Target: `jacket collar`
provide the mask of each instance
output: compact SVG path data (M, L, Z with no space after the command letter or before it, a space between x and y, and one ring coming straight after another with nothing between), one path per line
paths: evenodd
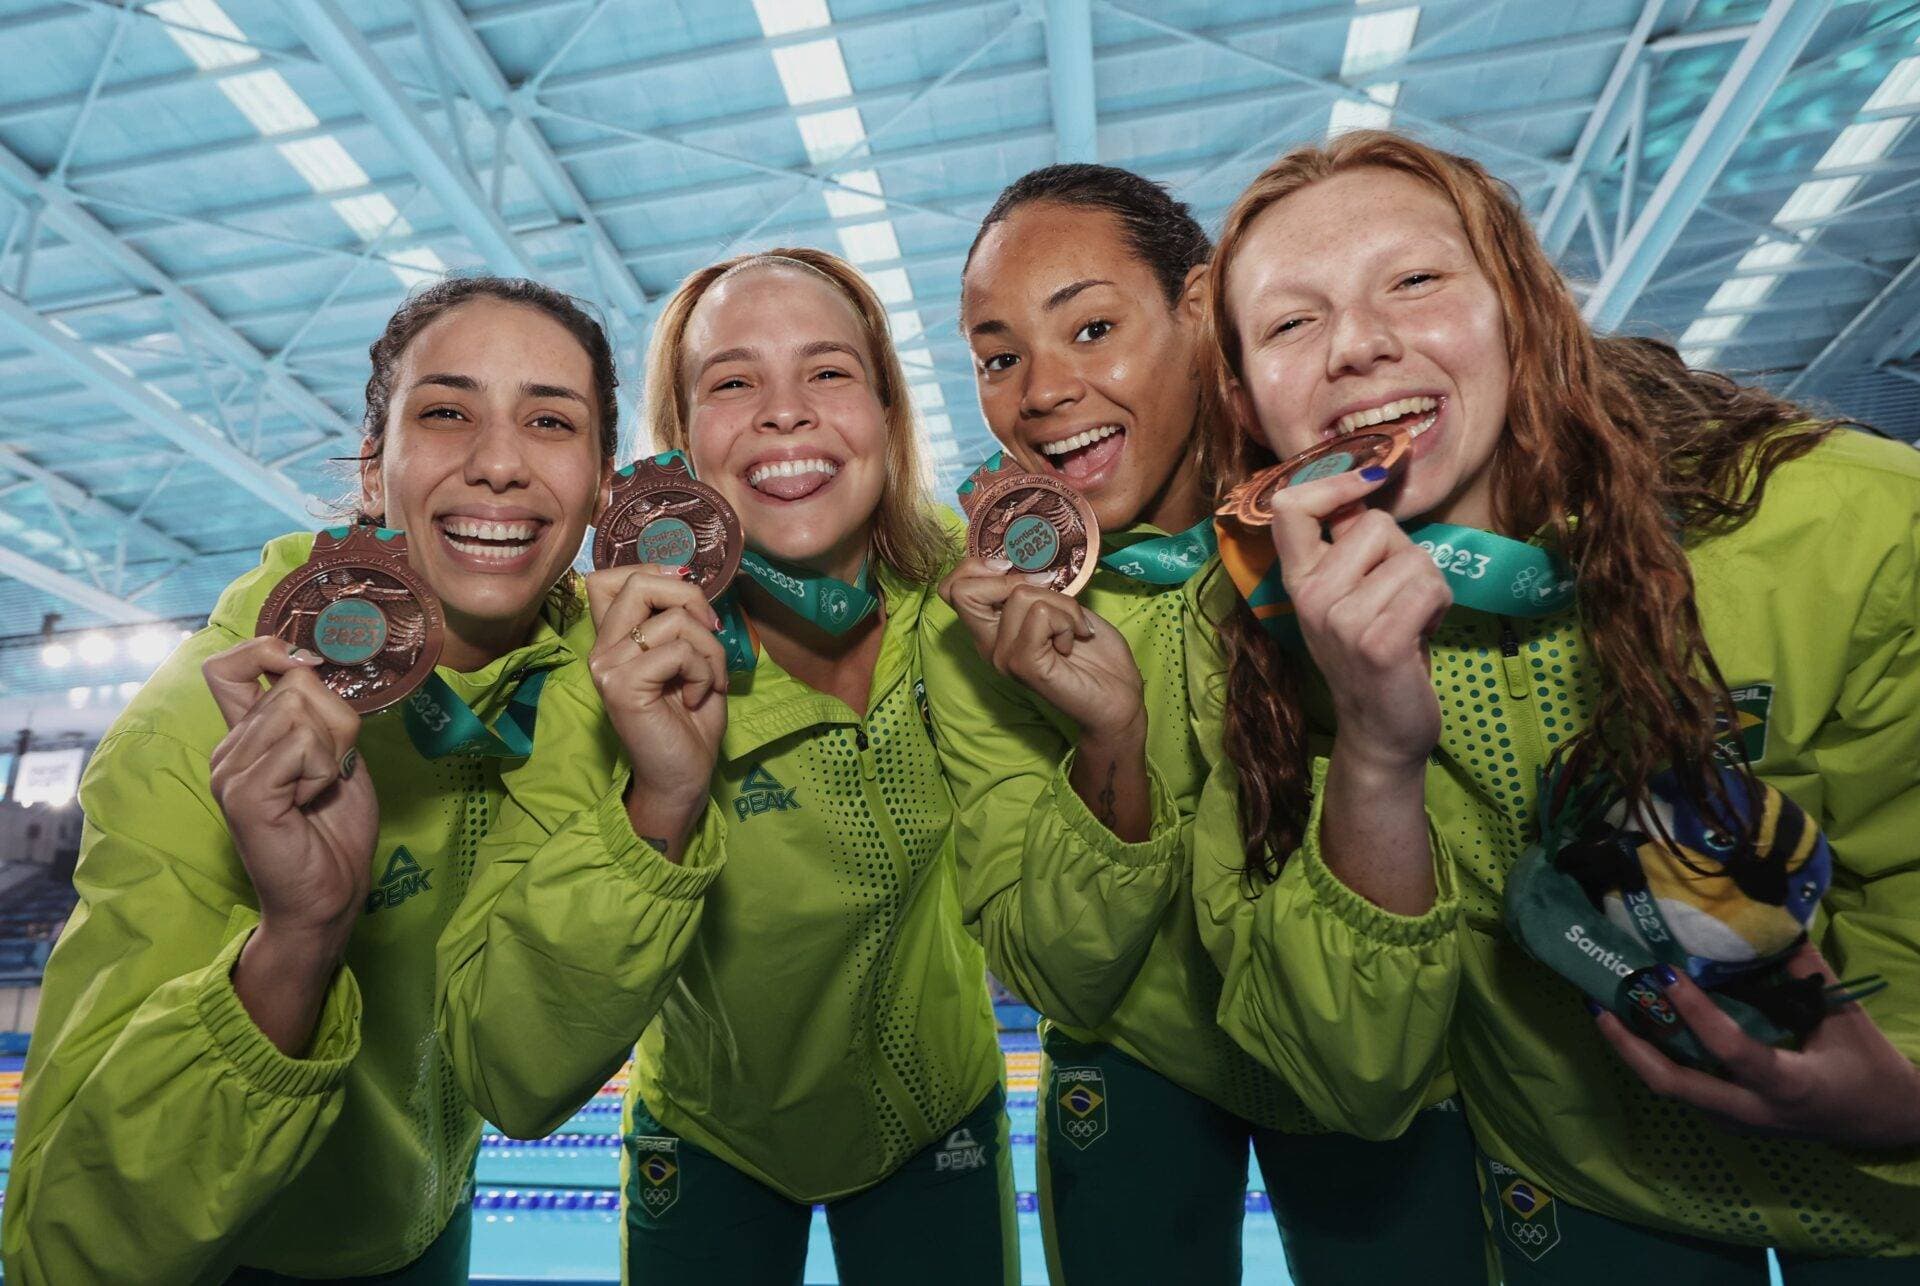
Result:
M729 761L751 756L773 742L814 726L858 724L867 712L857 712L837 698L821 693L789 675L762 647L754 671L732 673L728 701L728 719L720 754ZM886 617L868 703L870 713L908 674L914 663L920 617L933 586L906 580L876 560L875 577L882 594Z

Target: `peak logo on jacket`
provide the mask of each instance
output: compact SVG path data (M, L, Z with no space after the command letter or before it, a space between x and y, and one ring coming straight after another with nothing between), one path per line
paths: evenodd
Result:
M761 765L749 770L733 803L737 819L743 821L758 814L791 810L799 807L796 799L797 789L786 788Z
M383 908L394 908L420 892L430 888L431 869L422 868L403 844L393 851L384 873L370 894L366 906L366 913L371 914Z

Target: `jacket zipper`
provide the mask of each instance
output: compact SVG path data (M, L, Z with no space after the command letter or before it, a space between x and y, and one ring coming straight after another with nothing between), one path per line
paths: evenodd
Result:
M1525 756L1526 763L1533 768L1543 767L1545 738L1537 723L1537 711L1531 696L1529 675L1526 661L1520 654L1519 640L1512 618L1501 616L1500 621L1500 644L1507 694L1516 707L1512 712L1510 719L1516 742Z

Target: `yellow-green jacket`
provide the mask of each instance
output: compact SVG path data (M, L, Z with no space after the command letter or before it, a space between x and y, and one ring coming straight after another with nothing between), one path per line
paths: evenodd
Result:
M1686 1106L1656 1100L1602 1041L1573 988L1539 965L1505 934L1501 912L1506 871L1538 833L1534 776L1549 752L1587 724L1595 682L1572 616L1512 621L1455 608L1432 643L1433 671L1445 725L1425 783L1442 897L1426 917L1392 917L1344 888L1317 855L1318 810L1279 879L1249 905L1226 874L1197 890L1204 925L1228 978L1220 1019L1249 1050L1285 1074L1329 1121L1372 1136L1394 1133L1412 1114L1424 1079L1449 1052L1480 1148L1567 1201L1622 1220L1711 1238L1827 1255L1920 1255L1920 1149L1872 1154L1733 1133ZM1756 515L1737 529L1699 539L1690 552L1705 637L1748 722L1757 770L1816 818L1832 844L1836 873L1814 938L1842 978L1877 972L1891 983L1864 1008L1905 1055L1920 1062L1920 454L1894 443L1843 431L1773 474ZM1223 763L1210 783L1195 832L1197 873L1237 862L1232 773ZM1324 757L1332 729L1323 704L1308 709ZM1217 654L1198 683L1218 710Z
M795 680L762 651L756 669L731 675L727 721L708 806L678 868L635 838L621 804L628 771L597 702L542 708L539 729L595 750L553 764L540 809L504 819L482 856L482 871L443 946L444 1017L461 1082L492 1119L521 1134L551 1129L591 1093L638 1039L631 1089L663 1125L796 1201L825 1201L871 1186L966 1116L999 1082L1001 1066L980 950L961 929L952 871L951 808L920 702L919 631L930 590L878 569L888 617L865 713Z
M961 900L968 925L983 944L992 973L1072 1039L1111 1044L1183 1087L1260 1126L1306 1132L1320 1130L1281 1080L1238 1048L1214 1021L1221 980L1196 931L1185 839L1204 780L1205 764L1190 728L1185 634L1192 619L1183 587L1145 584L1102 566L1078 598L1126 638L1142 676L1148 723L1151 832L1142 843L1123 843L1094 818L1068 781L1078 731L1070 721L1018 682L1001 677L984 661L950 607L937 599L928 606L925 650L928 700L943 767L953 790ZM1163 534L1144 524L1107 535L1110 545Z
M259 606L282 575L305 560L313 537L298 533L269 543L260 566L227 588L205 627L172 654L119 717L91 759L79 793L87 822L75 881L80 903L50 958L27 1064L1 1244L9 1286L220 1281L238 1263L300 1276L330 1277L390 1271L419 1257L469 1195L469 1173L483 1124L460 1094L433 1028L433 943L463 892L477 849L518 762L459 755L427 761L409 742L398 707L365 720L358 742L381 808L369 906L358 921L305 1058L286 1057L255 1027L232 988L231 969L258 919L255 897L208 784L209 755L227 731L199 670L204 659L252 635ZM474 673L437 672L486 721L503 711L520 675L559 664L578 643L542 621L531 643Z

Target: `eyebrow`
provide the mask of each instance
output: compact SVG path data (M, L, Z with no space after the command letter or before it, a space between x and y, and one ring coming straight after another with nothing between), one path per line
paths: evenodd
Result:
M1085 290L1102 285L1114 285L1109 279L1082 279L1057 289L1042 304L1043 311L1051 312L1063 306ZM1009 333L1011 329L1007 323L997 320L987 320L968 328L968 336Z
M539 399L550 399L561 398L575 400L584 406L588 405L586 398L574 390L565 386L531 382L523 382L521 389L523 396Z
M574 400L585 406L590 405L585 397L578 392L566 386L527 381L521 384L520 389L522 396L530 398L561 398ZM448 373L434 373L423 376L416 380L413 387L434 386L446 387L467 392L480 392L481 384L471 376Z
M805 345L797 352L800 358L807 359L831 352L844 354L853 359L863 370L867 370L867 359L854 347L838 340L816 340ZM734 361L749 361L759 359L762 355L759 350L749 347L737 346L715 352L706 358L695 373L696 378L713 366Z

